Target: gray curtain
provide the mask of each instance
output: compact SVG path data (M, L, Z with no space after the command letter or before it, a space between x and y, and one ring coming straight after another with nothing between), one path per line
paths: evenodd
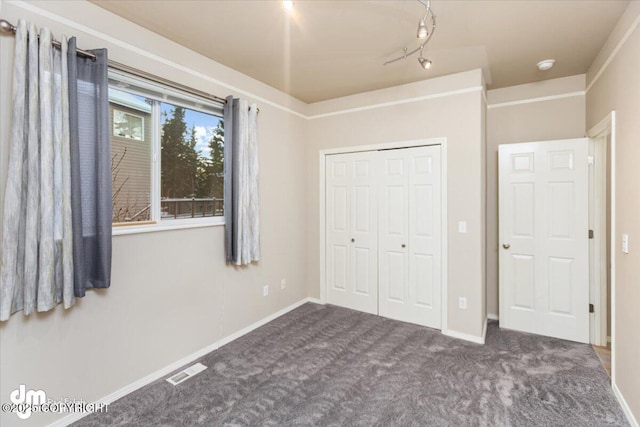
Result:
M97 56L95 60L75 55L76 39L72 37L69 41L68 57L69 73L69 115L71 158L71 178L74 274L74 292L76 297L83 297L87 288L106 288L110 287L112 222L112 182L108 90L108 62L106 49L90 50Z
M38 32L35 26L20 19L16 30L9 162L2 225L2 263L0 269L0 320L7 320L12 313L21 310L26 314L36 311L47 311L62 302L67 309L75 303L75 297L83 297L85 288L109 286L111 251L111 180L106 50L94 51L98 58L94 61L76 58L75 41L61 40L61 50L53 49L51 32L44 28Z
M226 262L238 265L244 265L260 260L258 168L257 117L258 112L256 104L249 105L247 101L234 98L230 95L226 100L224 111L225 137L224 152L224 166L225 191L224 193Z
M233 96L228 96L224 108L224 125L225 129L224 158L224 204L226 261L230 263L234 262L237 256L236 240L232 237L238 233L234 232L233 211L233 204L237 199L237 194L234 194L238 187L233 185L233 173L234 151L235 144L233 144L234 136L234 117L237 113L238 107L238 103L234 101Z

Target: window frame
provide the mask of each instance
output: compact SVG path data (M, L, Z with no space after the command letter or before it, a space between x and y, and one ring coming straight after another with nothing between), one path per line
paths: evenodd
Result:
M165 103L223 118L223 104L191 94L174 89L152 81L109 68L109 87L153 100L151 112L151 155L149 160L151 164L150 212L151 216L150 220L138 223L132 222L112 223L112 235L122 235L195 228L221 226L225 224L224 216L212 216L196 218L174 219L162 219L161 210L161 114L160 104Z

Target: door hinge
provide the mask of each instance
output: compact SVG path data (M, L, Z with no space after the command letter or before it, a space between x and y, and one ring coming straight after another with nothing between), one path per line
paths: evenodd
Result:
M593 165L595 164L595 160L594 156L588 156L588 163L589 165Z
M591 304L590 302L589 307L589 313L594 313L595 311L594 304Z
M593 239L594 237L594 231L590 229L589 231L588 229L588 237L589 239Z

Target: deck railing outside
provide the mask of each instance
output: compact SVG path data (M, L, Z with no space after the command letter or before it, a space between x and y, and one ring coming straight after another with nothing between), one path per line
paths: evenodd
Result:
M167 198L161 200L161 211L162 219L178 219L204 217L217 216L221 216L224 214L223 199L211 198Z

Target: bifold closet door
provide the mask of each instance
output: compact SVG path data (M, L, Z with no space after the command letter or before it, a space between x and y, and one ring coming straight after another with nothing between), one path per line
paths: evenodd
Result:
M326 156L326 264L327 302L333 304L373 314L378 314L378 259L377 240L378 224L377 217L378 203L376 165L377 152L361 152Z
M384 151L380 151L379 193L379 315L439 329L441 325L441 171L440 145Z

